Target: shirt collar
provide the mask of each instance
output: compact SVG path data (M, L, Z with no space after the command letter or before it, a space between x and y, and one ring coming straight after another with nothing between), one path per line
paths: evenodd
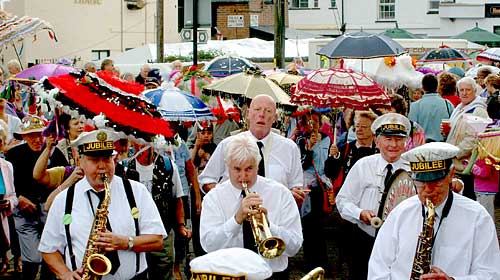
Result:
M259 141L263 143L264 147L265 149L265 147L268 143L272 136L272 131L269 132L268 135L261 139L260 140L255 137L249 130L248 133L256 142Z
M385 175L387 163L388 164L390 163L386 161L380 153L379 155L380 161L379 161L377 173L379 175ZM392 171L393 173L397 170L402 168L408 165L408 162L407 162L401 158L396 161L389 164L393 165L392 166Z

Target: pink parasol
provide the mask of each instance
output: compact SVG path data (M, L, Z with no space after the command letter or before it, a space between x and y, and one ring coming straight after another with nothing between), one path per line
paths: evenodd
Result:
M390 98L381 86L364 74L350 69L334 68L328 69L319 69L310 73L299 82L294 90L292 90L291 102L300 105L309 105L320 108L337 107L344 107L356 109L366 109L371 105L390 105Z

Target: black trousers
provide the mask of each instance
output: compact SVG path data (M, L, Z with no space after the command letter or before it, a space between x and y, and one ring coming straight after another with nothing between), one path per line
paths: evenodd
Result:
M304 216L302 219L303 239L303 249L304 257L307 267L305 269L309 271L317 267L322 267L325 269L329 268L327 253L327 249L324 231L324 214L322 210L323 195L320 187L313 187L310 192L311 202L311 212Z
M355 226L350 244L352 244L354 252L353 255L353 261L350 272L350 280L366 280L368 272L368 264L373 247L375 240L375 238L369 235L355 225Z
M476 200L476 196L474 190L474 176L472 175L456 174L457 177L463 181L464 185L463 195L468 198L473 199L471 200Z

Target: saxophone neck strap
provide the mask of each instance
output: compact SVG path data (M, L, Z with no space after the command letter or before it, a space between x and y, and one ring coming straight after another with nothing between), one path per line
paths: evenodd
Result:
M70 230L71 216L73 201L75 185L73 185L68 188L67 197L66 195L65 213L63 222L65 227L65 232L68 249L70 259L73 271L76 271L77 269L76 263L76 259L74 254L72 245L71 240Z
M436 239L439 232L439 230L443 221L448 215L451 209L453 202L453 193L450 189L448 195L448 196L443 209L437 229L435 234L433 234L433 240L432 238L431 248L433 248ZM423 223L424 224L425 224L426 214L425 212L425 208L423 204L421 204L422 209Z

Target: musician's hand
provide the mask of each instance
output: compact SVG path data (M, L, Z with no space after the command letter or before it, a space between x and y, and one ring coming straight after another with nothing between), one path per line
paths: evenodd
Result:
M112 232L107 231L105 232L98 232L99 237L95 243L96 246L103 248L108 252L120 250L127 250L128 248L128 237L126 236L119 235Z
M260 211L259 213L255 215L255 219L256 218L258 223L261 224L263 224L262 217L264 216L261 214L264 214L266 218L266 220L269 226L269 222L267 212L268 212L266 208L262 207L260 207Z
M370 225L371 223L371 219L377 215L372 211L370 210L362 210L360 214L360 220L364 222L365 224Z
M299 208L301 207L305 199L305 196L306 194L302 188L297 187L293 187L291 190L291 192Z
M64 280L80 280L82 279L81 276L83 272L83 269L81 268L74 271L70 271L66 272L59 276L59 279Z
M437 267L435 266L431 266L431 268L430 272L421 276L421 279L423 280L427 279L440 280L451 280L454 278L449 277L446 273Z
M18 207L22 214L23 213L25 215L32 215L36 213L37 209L36 205L27 198L23 196L19 196L18 201Z
M236 214L235 215L235 219L238 224L240 224L250 216L255 215L260 211L256 209L262 204L262 200L259 194L255 193L249 193L246 197L242 199L240 206Z

